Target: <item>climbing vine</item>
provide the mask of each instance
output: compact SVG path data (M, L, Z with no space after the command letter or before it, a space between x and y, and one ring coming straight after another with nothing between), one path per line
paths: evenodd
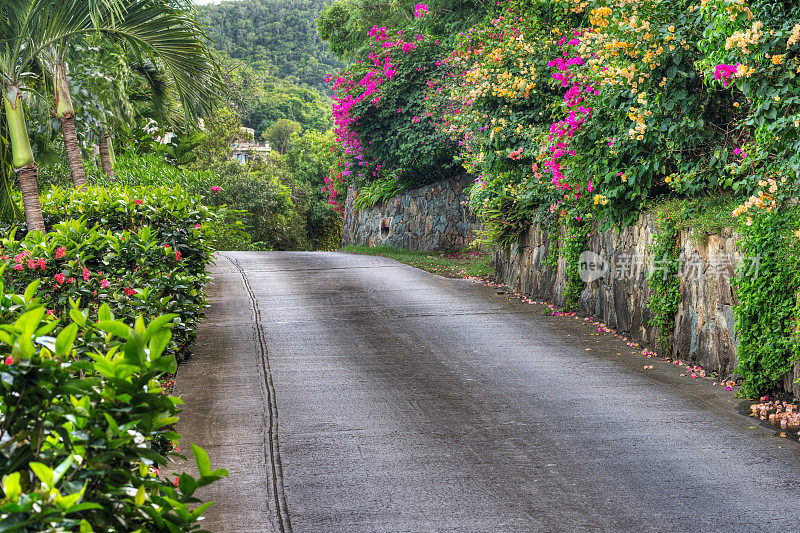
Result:
M756 397L774 387L792 367L792 361L800 361L800 343L798 337L798 318L800 314L800 302L797 297L800 286L800 215L796 206L761 213L750 218L744 228L740 248L745 256L734 283L738 302L736 309L737 325L737 334L740 340L737 353L738 365L736 371L745 379L741 394L747 397Z
M680 215L674 212L663 210L656 213L656 230L649 248L653 261L648 277L648 282L652 292L648 305L651 315L649 325L656 328L658 333L657 343L667 356L671 354L676 317L681 300L679 272L680 268L679 247L679 234L678 223Z
M582 221L577 221L573 218L568 220L566 224L566 236L559 248L560 254L565 263L564 306L565 311L572 311L577 309L585 284L580 275L579 262L580 256L587 248L590 226Z
M547 255L544 261L544 265L557 268L558 264L561 235L561 225L553 221L547 226L549 245Z

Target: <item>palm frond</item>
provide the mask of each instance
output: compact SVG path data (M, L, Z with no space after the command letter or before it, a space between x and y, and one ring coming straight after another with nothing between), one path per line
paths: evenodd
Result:
M218 100L222 85L218 65L205 44L205 35L190 11L176 9L173 2L153 0L125 0L123 16L116 21L102 21L99 31L109 37L122 40L132 49L138 62L148 61L154 64L163 66L170 77L184 109L187 121L211 111Z

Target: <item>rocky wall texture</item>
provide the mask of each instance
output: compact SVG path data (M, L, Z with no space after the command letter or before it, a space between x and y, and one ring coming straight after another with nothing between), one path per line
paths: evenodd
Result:
M345 208L343 238L343 245L367 245L371 247L383 245L410 250L447 250L464 248L472 242L479 227L477 220L466 208L468 198L465 189L474 182L471 176L464 175L408 191L383 205L368 209L356 209L354 203L357 193L353 188L349 188Z
M678 234L681 263L680 290L682 299L675 323L673 357L699 364L706 368L718 371L723 376L732 376L736 363L736 347L735 320L733 307L735 300L731 283L737 262L744 260L736 250L737 237L729 231L709 236L701 242L689 231ZM648 324L651 316L648 304L651 294L647 278L651 269L658 269L661 258L652 257L649 248L656 228L651 217L643 214L636 224L622 230L592 231L587 248L597 254L606 267L604 277L587 283L580 301L580 314L594 317L633 340L651 347L655 346L657 331ZM559 259L557 268L546 264L551 242L547 231L536 225L530 227L514 247L496 254L496 271L499 280L518 292L560 305L564 303L563 290L565 282L565 263Z

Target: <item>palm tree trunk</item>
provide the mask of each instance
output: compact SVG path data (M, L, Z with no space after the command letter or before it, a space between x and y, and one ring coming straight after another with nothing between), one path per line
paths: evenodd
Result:
M19 169L20 186L22 194L26 220L29 231L40 231L45 232L45 226L39 197L39 193L37 183L38 167L35 162Z
M68 82L66 75L66 65L61 61L56 61L54 65L54 77L56 101L56 116L60 121L73 183L77 189L83 188L87 185L80 147L78 141L74 120L75 115Z
M45 227L40 202L37 182L38 168L35 162L25 121L24 109L21 98L19 87L14 85L5 85L3 95L6 118L12 152L12 162L19 175L26 220L29 231L45 231Z
M112 151L111 136L107 131L101 138L99 147L102 169L106 176L113 179L115 175L113 165L114 156Z

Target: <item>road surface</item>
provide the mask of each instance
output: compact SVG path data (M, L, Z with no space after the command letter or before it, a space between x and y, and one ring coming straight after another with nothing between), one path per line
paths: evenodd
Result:
M337 253L227 252L217 255L207 320L202 326L194 358L180 369L175 389L188 404L179 425L184 451L192 441L206 448L215 467L228 467L232 477L205 488L203 497L216 500L203 526L215 532L348 532L797 531L800 526L800 445L740 414L738 400L718 386L681 377L676 366L632 355L621 340L599 334L582 320L533 314L533 307L475 282L441 278L381 257Z

